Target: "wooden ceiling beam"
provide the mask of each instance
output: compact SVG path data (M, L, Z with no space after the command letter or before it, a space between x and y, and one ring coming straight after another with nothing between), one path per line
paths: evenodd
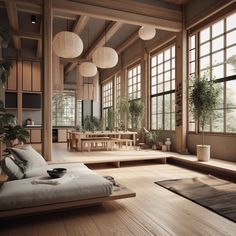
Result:
M121 27L123 24L124 23L116 22L111 22L108 26L105 33L105 29L104 31L95 41L84 54L84 58L86 58L90 59L92 56L92 55L97 48L105 45L106 41L109 41ZM66 68L65 73L67 74L76 67L77 63L72 63Z
M77 20L73 27L73 32L77 34L78 35L80 35L83 31L88 22L90 17L86 16L79 16Z
M22 38L36 40L41 40L42 38L41 34L29 32L15 31L13 31L13 37L16 36L19 38Z
M85 15L96 18L104 19L112 21L117 21L129 24L137 25L141 26L146 25L152 26L158 29L176 32L180 32L182 29L182 11L177 11L171 10L178 13L178 20L170 17L173 14L170 14L170 9L158 7L159 11L156 11L157 14L155 16L148 14L149 10L155 6L148 4L142 5L142 8L136 6L134 1L127 1L127 5L126 11L119 9L115 3L117 1L104 0L102 1L108 5L104 6L99 5L100 1L91 0L94 5L83 2L75 2L63 0L53 0L53 7L55 11L62 12L66 12L72 14ZM157 15L161 12L162 12L161 16ZM126 1L122 1L122 4L125 3ZM165 18L162 16L165 15Z
M7 1L5 2L8 18L10 27L11 27L13 31L18 31L19 27L18 17L16 3L13 1ZM14 34L13 37L13 41L14 47L18 50L22 49L21 48L21 42L19 37Z

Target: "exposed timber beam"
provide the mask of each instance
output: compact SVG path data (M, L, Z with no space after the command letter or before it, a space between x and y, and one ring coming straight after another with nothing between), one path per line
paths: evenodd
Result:
M16 36L19 38L23 38L37 40L41 40L41 34L29 32L15 31L13 31L13 37Z
M88 59L76 58L60 58L60 62L63 63L73 63L80 64L84 62L88 62L89 60Z
M90 47L84 54L84 58L91 58L92 56L92 55L96 49L97 48L105 45L106 41L109 41L121 27L123 24L124 23L117 22L113 22L109 24L106 30L106 32L104 31L95 41ZM72 63L66 68L65 73L67 74L76 67L77 63Z
M116 1L107 0L103 0L103 6L100 1L90 0L90 4L84 1L75 2L63 0L53 0L53 8L58 12L66 12L72 14L85 15L97 18L106 19L106 20L115 21L136 25L149 25L159 29L176 32L180 32L182 29L182 15L181 11L172 10L160 7L156 11L156 15L149 14L150 9L155 8L155 6L148 4L143 5L143 4L137 6L138 3L136 3L133 1L126 1L122 0L122 4L126 4L127 6L126 10L121 9L117 7ZM176 13L175 19L173 19L173 15L174 11Z
M14 32L19 30L19 26L17 10L16 3L13 1L6 1L5 3L7 11L8 18L10 26ZM18 50L22 49L21 48L21 42L19 37L15 35L13 35L13 41L14 47Z
M126 41L125 41L119 45L116 49L117 53L120 54L122 52L128 47L132 44L137 40L139 39L138 32L133 33Z
M77 20L73 27L73 32L79 35L81 34L87 24L89 20L89 17L87 16L80 16Z

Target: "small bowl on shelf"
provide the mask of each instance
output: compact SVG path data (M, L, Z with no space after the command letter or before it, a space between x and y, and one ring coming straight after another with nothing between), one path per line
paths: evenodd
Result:
M67 169L65 168L53 168L55 169L51 169L47 170L48 175L52 178L60 178L65 175L65 174L67 171Z

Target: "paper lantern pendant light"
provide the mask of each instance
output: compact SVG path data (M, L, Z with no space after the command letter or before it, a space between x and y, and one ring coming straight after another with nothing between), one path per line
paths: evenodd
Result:
M111 68L115 66L118 62L118 55L116 51L112 48L111 47L107 47L103 46L105 47L100 47L96 49L92 56L92 60L96 65L97 67L102 68Z
M60 57L67 58L73 58L77 57L82 53L83 49L83 43L80 37L76 34L72 32L67 31L63 31L57 34L56 34L53 40L53 49L56 55Z
M139 31L139 37L143 40L150 40L154 38L156 34L156 29L154 27L148 26L144 26L140 28Z
M87 77L92 77L96 75L97 73L97 68L95 64L91 62L84 62L80 65L79 66L79 72L82 76Z

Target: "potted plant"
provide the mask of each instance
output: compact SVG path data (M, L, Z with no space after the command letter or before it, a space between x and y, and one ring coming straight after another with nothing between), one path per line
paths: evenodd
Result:
M116 112L111 108L109 108L108 111L108 130L112 131L110 132L114 131L116 118Z
M132 100L130 101L129 102L129 116L131 123L131 125L132 129L137 130L139 128L140 122L142 119L144 115L144 103L140 100Z
M17 123L15 116L6 112L5 108L4 110L4 105L2 101L0 101L0 142L5 144L7 149L8 148L22 143L26 143L27 139L29 136L29 135L28 131L23 128L19 125L15 124Z
M201 145L197 145L197 157L199 161L208 161L210 158L210 145L205 145L204 134L204 130L206 125L214 116L216 107L217 107L220 91L220 90L213 81L208 80L206 75L201 76L203 77L198 77L192 78L192 82L193 82L189 98L190 108L195 120L198 122L201 128L202 136L202 143Z
M125 97L121 97L117 109L120 116L120 127L121 129L125 129L127 128L126 126L126 122L125 122L126 120L129 116L129 107L130 105L128 99Z
M160 130L155 130L157 131L151 131L147 133L145 133L145 139L148 145L149 145L153 148L152 149L156 150L158 146L158 142L160 137Z

